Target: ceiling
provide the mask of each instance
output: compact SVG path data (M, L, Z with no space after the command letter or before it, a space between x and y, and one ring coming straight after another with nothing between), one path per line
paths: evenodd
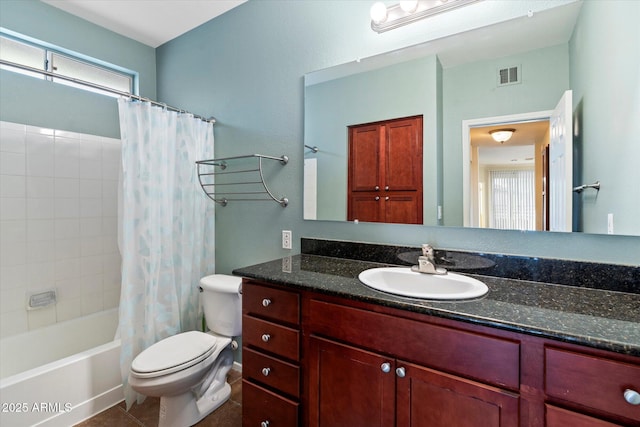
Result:
M246 1L247 0L41 0L43 2L115 32L155 48L222 14Z

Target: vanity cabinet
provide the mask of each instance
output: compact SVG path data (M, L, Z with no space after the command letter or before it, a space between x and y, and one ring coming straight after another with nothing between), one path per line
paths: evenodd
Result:
M300 295L295 292L279 289L251 281L243 280L243 367L242 372L243 380L243 426L269 426L274 427L299 425L300 413L299 409L300 405Z
M303 426L307 427L332 426L444 426L591 427L640 426L640 404L633 404L635 393L640 391L640 358L516 332L328 295L311 290L295 290L245 279L243 285L243 426Z
M309 331L308 372L309 378L308 425L316 427L345 425L388 426L496 426L514 426L518 424L519 395L515 392L445 372L464 372L470 376L517 390L519 363L518 342L474 334L408 319L404 319L311 299L309 303ZM488 345L495 345L497 350L492 350Z

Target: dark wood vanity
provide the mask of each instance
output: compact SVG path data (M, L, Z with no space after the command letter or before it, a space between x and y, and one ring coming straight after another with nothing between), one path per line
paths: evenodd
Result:
M245 278L243 282L243 426L277 427L282 426L488 426L530 426L566 427L640 426L640 406L627 403L624 394L626 390L640 391L640 357L475 323L419 313L321 292Z

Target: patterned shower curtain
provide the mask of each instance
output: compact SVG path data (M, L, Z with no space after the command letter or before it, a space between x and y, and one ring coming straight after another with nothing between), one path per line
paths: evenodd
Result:
M158 341L179 332L200 329L199 296L199 278L214 271L214 205L203 192L198 183L195 161L214 157L213 125L186 114L180 114L146 103L122 99L118 100L122 145L122 168L119 203L119 245L122 258L122 279L118 330L122 345L120 364L127 409L136 401L140 402L145 398L132 390L128 383L128 374L132 360L143 350Z

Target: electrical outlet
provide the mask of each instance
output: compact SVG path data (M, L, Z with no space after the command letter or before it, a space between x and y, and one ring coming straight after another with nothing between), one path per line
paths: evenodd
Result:
M610 234L614 234L614 217L613 213L609 213L607 216L607 233Z
M282 230L282 248L285 249L292 249L292 232L289 230Z
M282 271L286 273L291 273L292 271L292 258L291 256L287 256L282 258Z

